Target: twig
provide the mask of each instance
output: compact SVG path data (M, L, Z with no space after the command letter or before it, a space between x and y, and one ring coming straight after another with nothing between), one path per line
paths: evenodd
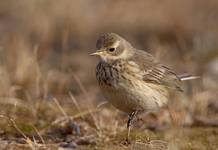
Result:
M15 121L13 120L15 119L9 118L8 119L12 124L15 129L23 136L26 140L29 139L20 128L17 127L19 126L17 126Z
M60 104L56 98L53 98L53 99L55 103L58 107L59 109L65 117L69 117L68 116Z
M33 128L39 137L42 143L45 145L45 142L43 138L36 127L32 125Z
M71 98L71 99L76 107L80 115L82 113L81 109L76 99L70 91L69 94ZM83 115L81 115L81 118L84 119Z
M100 103L97 105L97 108L101 108L103 106L108 104L108 102L106 101L104 101Z
M33 138L34 142L30 139L30 138L26 136L24 132L18 127L14 119L7 116L1 115L0 116L0 117L5 118L9 121L16 130L22 135L26 142L29 146L29 147L34 150L37 148L35 146L39 146L39 147L43 145L37 143L34 137ZM34 145L32 144L34 143Z

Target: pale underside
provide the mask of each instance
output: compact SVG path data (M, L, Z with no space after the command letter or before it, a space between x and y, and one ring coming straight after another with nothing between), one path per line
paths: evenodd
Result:
M136 110L153 111L154 111L163 106L167 104L167 93L166 89L158 87L154 87L154 85L150 84L143 84L142 85L140 81L136 81L132 83L134 84L123 83L119 83L116 88L114 88L107 86L101 86L102 91L105 97L112 105L121 110L125 112L132 112Z

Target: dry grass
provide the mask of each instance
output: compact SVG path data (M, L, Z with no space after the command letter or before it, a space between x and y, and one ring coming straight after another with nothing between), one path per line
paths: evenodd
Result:
M218 2L214 0L190 0L142 1L119 0L115 2L107 0L103 1L86 0L76 1L64 0L60 1L46 0L28 0L18 1L9 0L0 2L0 120L0 149L55 149L68 147L82 149L155 149L168 146L169 149L216 149L218 138L217 120L218 106L217 100L218 64ZM132 134L133 144L127 148L120 144L126 133L126 115L118 111L109 105L104 105L104 100L96 84L94 71L97 60L91 58L87 55L94 50L97 36L105 32L115 32L122 35L130 41L138 48L145 49L153 54L161 61L178 72L188 72L202 76L199 80L184 83L184 93L174 93L170 99L169 110L166 109L147 115L141 113Z

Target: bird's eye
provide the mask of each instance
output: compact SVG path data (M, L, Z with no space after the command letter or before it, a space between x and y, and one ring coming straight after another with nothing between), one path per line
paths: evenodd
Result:
M115 48L109 48L110 53L111 52L114 52L115 50Z

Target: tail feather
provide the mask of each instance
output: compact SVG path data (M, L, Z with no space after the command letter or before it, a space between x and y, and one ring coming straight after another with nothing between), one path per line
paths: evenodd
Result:
M179 79L182 81L191 80L198 79L201 77L199 76L193 76L189 74L180 74L182 75L178 75Z

